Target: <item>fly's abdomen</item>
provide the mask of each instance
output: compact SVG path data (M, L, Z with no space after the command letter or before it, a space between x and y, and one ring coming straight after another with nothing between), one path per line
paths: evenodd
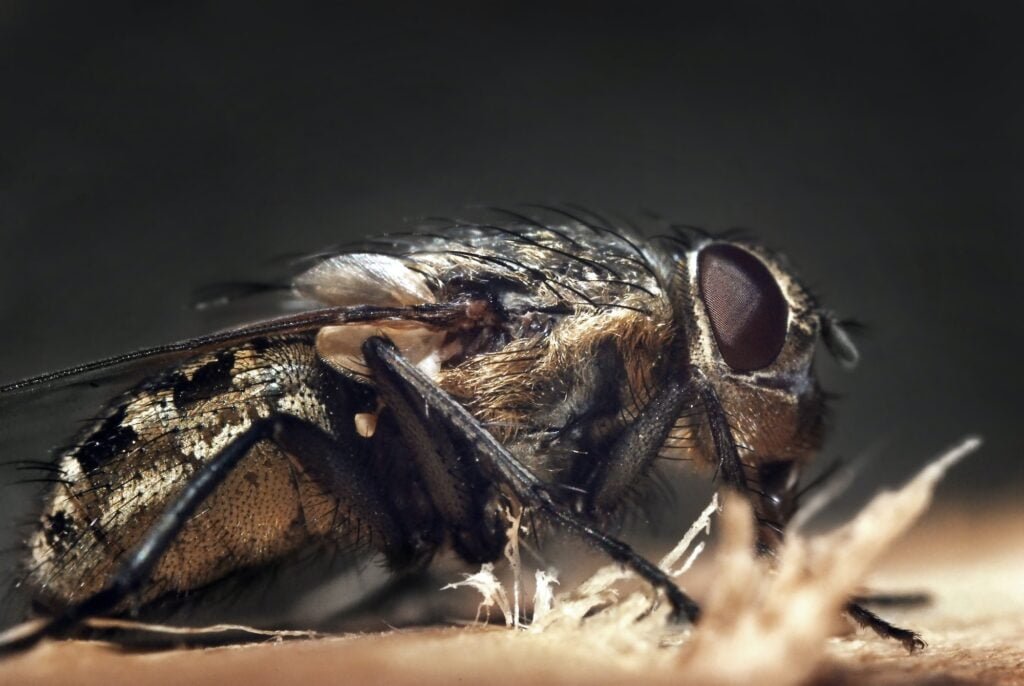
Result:
M203 463L215 455L258 419L285 411L332 432L331 409L325 405L324 374L309 338L258 340L203 355L121 397L59 460L61 482L48 494L39 525L30 540L29 581L39 601L48 605L67 605L101 589L124 554L133 548L157 517ZM339 517L338 501L312 481L292 458L267 441L258 443L199 509L155 569L140 600L144 602L169 592L187 591L209 583L237 569L267 563L330 536L345 538L345 521Z

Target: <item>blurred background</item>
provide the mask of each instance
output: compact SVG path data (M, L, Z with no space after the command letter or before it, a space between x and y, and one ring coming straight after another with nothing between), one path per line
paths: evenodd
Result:
M941 449L969 432L985 436L985 449L957 468L939 494L947 502L1017 498L1024 481L1024 434L1020 429L1022 319L1024 64L1017 3L671 3L628 6L387 3L387 9L341 7L344 3L59 3L6 0L0 14L0 382L202 332L210 325L185 305L196 287L213 281L260 277L274 258L376 233L475 204L570 201L638 217L646 210L713 230L744 226L787 255L829 308L867 323L862 366L850 375L822 359L824 385L838 394L828 456L874 454L839 511L885 485L899 483ZM56 417L38 437L35 459L75 431L74 418ZM1 501L13 512L26 503L19 490Z

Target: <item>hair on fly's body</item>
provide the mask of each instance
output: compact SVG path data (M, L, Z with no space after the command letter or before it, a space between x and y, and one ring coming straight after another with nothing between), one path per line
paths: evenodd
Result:
M436 220L437 228L376 239L359 248L327 251L306 262L286 286L245 284L210 295L211 302L268 291L286 293L285 314L234 329L90 363L1 387L0 397L9 399L144 366L149 372L134 386L113 398L70 447L60 450L46 478L53 479L27 544L24 584L42 618L0 638L0 651L27 647L43 637L72 635L88 620L186 594L247 570L261 568L326 543L379 556L393 572L423 568L441 551L450 550L465 563L494 562L507 544L505 510L512 503L537 521L586 541L664 594L676 621L698 622L700 607L663 571L607 532L659 461L685 461L750 499L756 518L759 550L773 551L797 505L801 473L821 447L824 399L811 364L819 339L844 363L856 362L856 351L838 319L821 308L777 255L748 240L676 226L668 236L651 238L580 207L530 207L521 211L495 210L489 221ZM846 611L859 622L914 649L921 646L916 634L893 627L852 601Z

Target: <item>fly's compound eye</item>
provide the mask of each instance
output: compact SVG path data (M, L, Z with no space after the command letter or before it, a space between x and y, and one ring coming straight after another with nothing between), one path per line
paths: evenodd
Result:
M735 371L751 371L767 367L776 359L785 342L788 322L788 306L780 287L764 263L748 251L732 245L722 243L711 245L701 251L698 261L700 297L705 307L718 348L725 362Z

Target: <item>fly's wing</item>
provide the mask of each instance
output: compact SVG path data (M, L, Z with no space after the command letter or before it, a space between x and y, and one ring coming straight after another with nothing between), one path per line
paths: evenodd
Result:
M25 379L0 386L0 464L18 469L18 455L33 454L30 467L44 467L46 454L55 446L54 437L71 433L60 423L92 419L98 406L119 392L195 356L261 338L316 331L329 326L412 320L427 326L443 326L453 314L453 309L434 305L415 307L385 307L360 305L321 308L275 318L221 332L132 352ZM40 451L39 440L47 443Z
M401 316L401 313L370 307L330 307L272 319L225 331L135 351L10 383L0 386L0 411L27 393L98 384L125 376L136 375L149 369L170 367L176 362L196 354L232 345L264 336L306 332L330 324L340 324Z
M52 446L52 436L63 431L54 424L64 419L89 419L80 413L93 413L106 399L152 375L194 355L266 335L304 331L321 326L328 321L341 321L360 317L357 313L331 308L296 314L226 331L119 355L9 383L0 386L0 462L9 463L17 453L25 454L22 449L29 449L34 440L44 436Z

